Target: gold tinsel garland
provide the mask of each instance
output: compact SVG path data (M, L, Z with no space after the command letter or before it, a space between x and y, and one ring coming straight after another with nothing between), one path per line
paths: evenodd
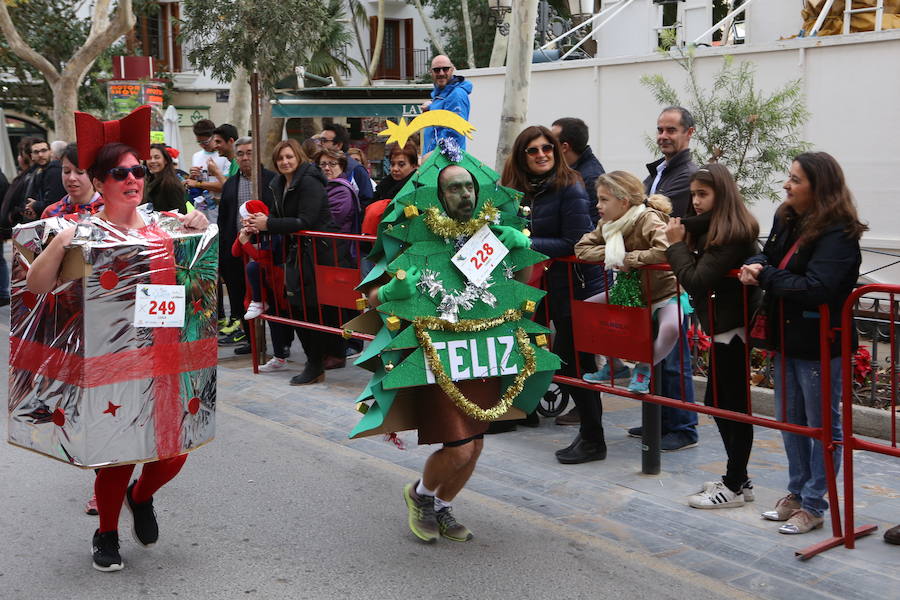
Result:
M419 317L414 322L414 331L434 376L439 386L462 412L472 418L483 421L495 420L507 412L515 399L521 392L528 377L534 374L536 366L535 354L527 334L522 328L517 328L515 332L518 347L524 359L523 367L495 406L485 410L466 398L459 390L445 371L427 329L456 332L478 332L487 330L507 322L519 320L523 317L521 311L509 309L498 318L466 320L453 323L434 317Z
M429 230L436 235L445 239L453 239L462 236L472 236L486 224L498 223L500 212L489 200L484 205L478 216L465 222L460 222L446 215L442 215L440 210L436 207L431 207L426 210L423 219Z

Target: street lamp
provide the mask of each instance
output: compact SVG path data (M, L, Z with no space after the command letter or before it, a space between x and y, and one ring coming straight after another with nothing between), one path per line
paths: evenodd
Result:
M569 12L573 21L580 22L594 14L594 0L567 0Z
M503 36L507 36L510 30L510 26L504 19L505 15L512 11L512 0L489 0L489 4L490 16L488 20L489 24L496 26L499 33Z

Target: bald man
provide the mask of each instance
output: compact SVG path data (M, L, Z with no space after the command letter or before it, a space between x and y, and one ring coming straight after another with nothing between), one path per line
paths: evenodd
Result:
M470 106L469 95L473 88L472 84L463 77L455 74L455 68L448 56L438 55L432 59L431 68L434 85L431 95L432 100L426 102L421 105L422 111L433 110L450 110L468 121ZM466 147L466 137L451 129L442 127L428 127L423 132L423 154L427 154L436 148L438 140L442 138L454 138L463 151Z

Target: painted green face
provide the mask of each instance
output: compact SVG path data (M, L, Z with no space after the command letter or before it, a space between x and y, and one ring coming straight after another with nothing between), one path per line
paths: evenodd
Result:
M447 168L440 174L439 185L441 191L442 203L448 216L458 221L466 221L472 218L477 200L472 175L462 167L452 166Z

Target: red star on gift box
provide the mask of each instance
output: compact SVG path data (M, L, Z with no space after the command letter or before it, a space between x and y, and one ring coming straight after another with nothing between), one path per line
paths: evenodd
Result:
M116 405L111 402L108 402L108 406L106 410L103 411L103 414L111 414L112 416L116 416L116 413L117 409L121 407L121 405Z

